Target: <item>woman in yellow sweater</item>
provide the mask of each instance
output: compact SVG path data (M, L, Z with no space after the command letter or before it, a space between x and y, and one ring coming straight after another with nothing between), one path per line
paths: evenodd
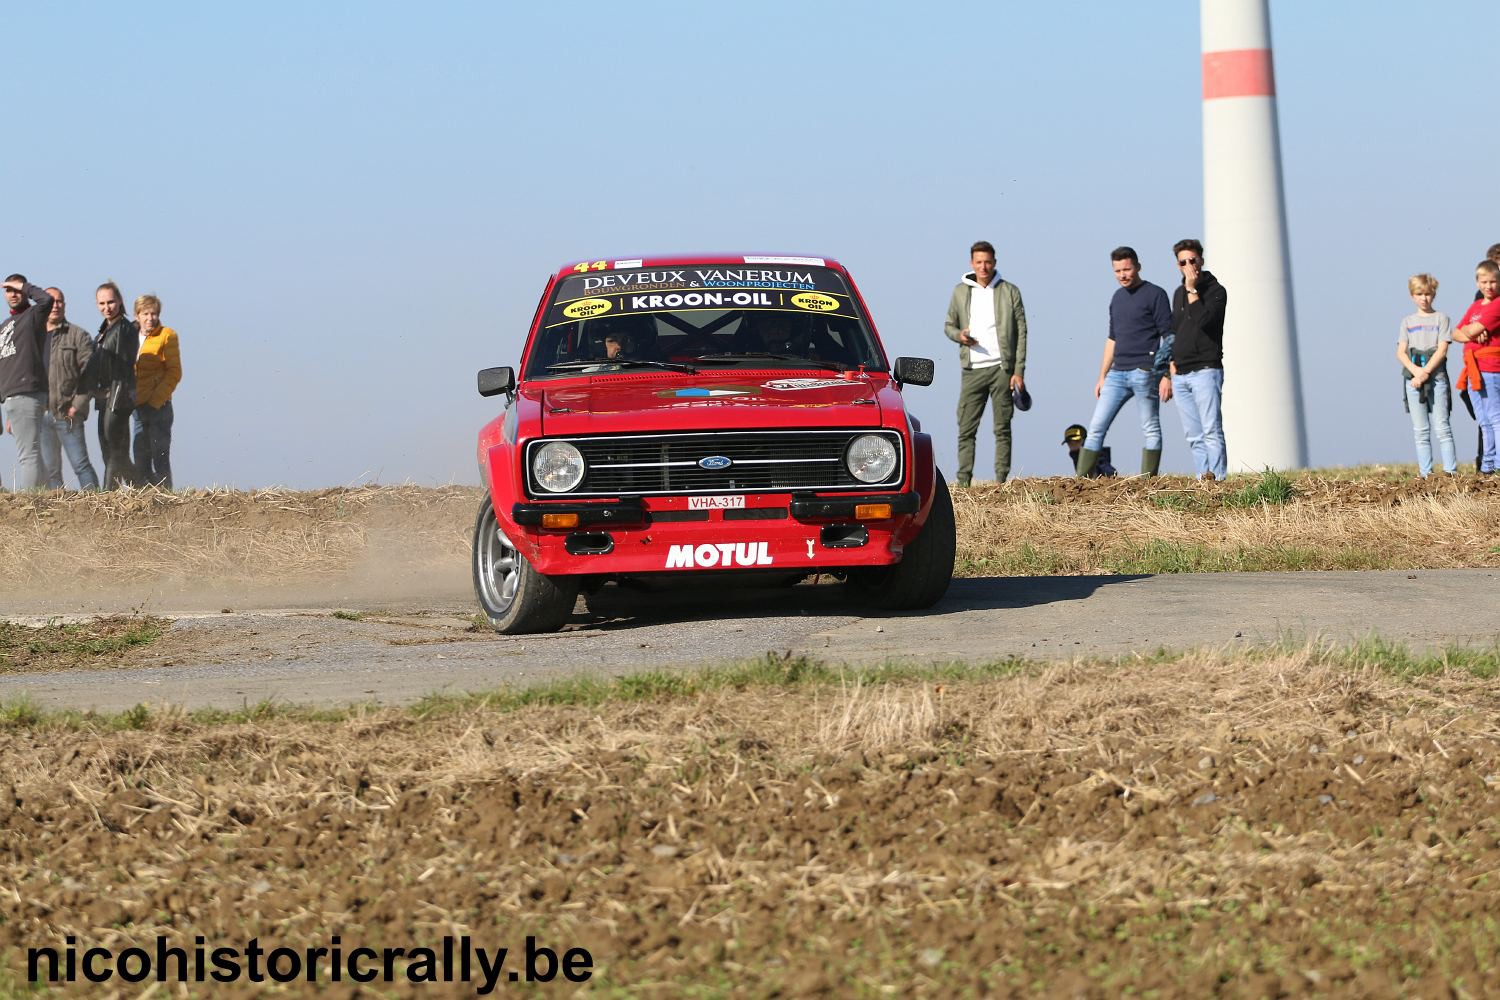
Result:
M140 330L140 349L136 364L136 407L133 414L133 455L140 481L170 490L172 485L169 455L173 417L171 397L182 376L178 336L173 329L162 326L160 322L161 302L155 295L142 295L135 300L134 311Z

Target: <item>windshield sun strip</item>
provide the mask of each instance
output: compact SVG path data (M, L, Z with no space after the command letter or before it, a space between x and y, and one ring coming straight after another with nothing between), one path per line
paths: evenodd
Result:
M638 294L681 294L710 291L777 292L812 292L852 299L854 293L840 272L826 266L807 272L807 281L760 279L709 279L718 283L693 285L685 278L678 283L649 282L638 285L610 285L581 290L567 287L573 279L587 277L570 275L559 280L552 305L575 302L590 298ZM642 268L637 271L613 273L617 275L650 273L670 268ZM826 283L839 285L837 290L818 287ZM684 269L698 270L696 265ZM710 265L715 270L719 265Z

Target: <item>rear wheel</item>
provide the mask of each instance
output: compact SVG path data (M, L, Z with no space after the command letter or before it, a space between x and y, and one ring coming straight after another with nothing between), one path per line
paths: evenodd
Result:
M487 497L480 508L475 527L472 564L476 594L482 609L497 631L508 634L554 631L564 623L574 608L579 588L578 577L551 576L537 572L509 541L497 523L491 500Z
M848 583L860 600L883 610L915 610L930 607L946 593L951 582L956 550L956 529L951 496L941 472L935 471L934 497L928 517L917 537L905 547L902 561L889 567L849 571Z

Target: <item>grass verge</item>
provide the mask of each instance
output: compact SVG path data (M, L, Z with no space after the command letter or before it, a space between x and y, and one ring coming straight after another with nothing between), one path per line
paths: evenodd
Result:
M0 673L96 666L101 662L117 659L126 652L149 645L160 637L170 623L168 619L146 616L112 616L77 622L52 622L42 626L30 626L0 620Z
M586 707L688 701L710 694L756 690L812 691L928 685L942 691L948 685L985 682L1058 668L1058 663L1012 658L980 663L919 664L895 663L864 667L828 663L801 655L770 653L757 659L689 670L652 669L610 678L574 677L538 684L455 695L433 694L403 708L395 709L356 703L345 707L319 708L265 701L232 710L206 709L187 711L171 706L153 708L141 703L119 714L44 709L26 698L0 703L0 729L52 726L70 729L134 730L267 723L280 721L340 723L359 718L395 713L423 722L475 711L504 714L540 707ZM1448 674L1484 679L1500 677L1500 647L1448 647L1422 652L1372 636L1356 644L1333 644L1287 639L1274 644L1225 650L1154 651L1126 656L1073 661L1077 669L1106 668L1124 673L1140 667L1188 663L1206 656L1229 656L1251 665L1294 654L1312 665L1358 670L1371 669L1405 680Z

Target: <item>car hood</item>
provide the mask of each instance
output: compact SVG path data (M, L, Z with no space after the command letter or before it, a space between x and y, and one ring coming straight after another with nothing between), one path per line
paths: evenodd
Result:
M881 424L881 408L876 397L883 380L861 377L843 380L836 372L813 376L802 373L740 371L711 376L618 375L555 387L540 387L543 430L547 437L647 431L707 430L797 427L875 427Z

